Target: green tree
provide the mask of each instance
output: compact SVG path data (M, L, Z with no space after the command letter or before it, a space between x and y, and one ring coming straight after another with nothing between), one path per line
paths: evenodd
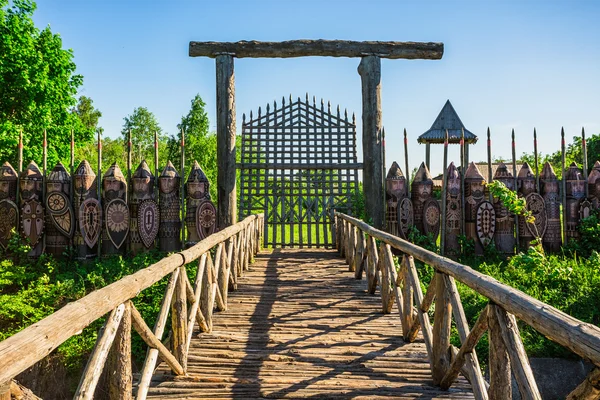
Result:
M77 128L78 116L70 111L77 103L76 94L83 81L83 76L75 74L76 66L73 60L73 51L62 49L62 41L59 35L52 33L49 27L40 30L33 23L32 16L36 6L32 0L14 0L11 7L8 0L0 0L0 100L0 159L16 163L19 131L23 131L25 163L31 159L42 161L42 133L46 128L49 147L48 158L50 166L60 159L68 159L70 150L70 130ZM83 144L92 140L91 132L77 130L76 141Z
M128 139L129 131L131 131L132 150L132 167L134 170L142 160L146 160L149 165L153 165L154 155L154 141L155 133L158 133L159 155L159 159L164 160L161 164L166 164L165 156L167 147L167 137L162 131L154 114L144 107L139 107L134 110L132 114L124 118L123 128L121 132L123 143L126 149Z

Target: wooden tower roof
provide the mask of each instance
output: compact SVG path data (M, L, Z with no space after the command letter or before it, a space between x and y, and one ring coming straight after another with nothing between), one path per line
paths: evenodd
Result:
M448 129L448 142L458 144L460 143L461 135L461 130L464 130L465 144L472 144L476 143L478 139L476 135L466 129L449 100L447 101L429 130L418 137L417 141L422 144L426 143L443 144L445 139L445 133Z

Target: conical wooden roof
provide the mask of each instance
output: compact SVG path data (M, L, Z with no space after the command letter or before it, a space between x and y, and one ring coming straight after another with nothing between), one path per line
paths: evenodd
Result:
M35 162L36 161L31 161L27 167L21 174L21 178L24 178L34 180L41 180L42 178L42 174L38 166Z
M557 176L554 171L552 165L548 162L546 162L543 167L540 175L540 179L543 180L553 180L557 179Z
M116 162L114 162L109 168L103 176L103 179L107 179L111 178L119 181L126 182L125 178L120 168Z
M588 183L590 184L594 184L600 177L600 161L596 161L590 172L588 179Z
M501 162L498 166L493 178L495 180L500 180L504 179L513 178L513 174L510 171L506 165L506 164Z
M0 168L0 179L5 180L15 180L17 179L17 175L16 171L9 162L5 162Z
M160 177L163 178L178 178L179 176L178 172L177 171L171 161L168 161L167 165L165 167L161 173Z
M447 170L447 178L448 180L453 179L460 179L460 175L458 170L454 163L455 162L451 162Z
M432 182L432 178L428 169L424 162L422 162L418 170L415 175L414 180L413 178L413 183L426 183L427 181Z
M59 161L53 169L49 174L47 180L49 182L58 182L62 183L69 182L70 180L70 176L68 172L62 163Z
M568 167L565 175L565 179L568 180L583 180L583 177L581 171L575 162L572 162L570 166Z
M146 161L144 160L143 160L138 167L134 173L132 177L135 178L150 178L152 179L154 177Z
M468 179L476 181L486 181L486 180L480 172L477 166L474 162L470 162L470 163L465 173L465 179Z
M96 175L91 166L87 160L83 160L79 165L75 171L74 175L83 177L86 176L90 176L95 177Z
M466 129L449 100L447 101L429 130L428 130L418 137L418 143L429 143L444 144L446 129L448 132L448 143L460 143L462 129L464 132L465 143L472 144L476 143L478 139L476 135Z
M208 182L208 178L204 172L201 168L197 161L194 161L189 175L188 178L187 182Z
M517 176L518 179L535 179L535 175L533 173L531 168L527 162L524 162Z

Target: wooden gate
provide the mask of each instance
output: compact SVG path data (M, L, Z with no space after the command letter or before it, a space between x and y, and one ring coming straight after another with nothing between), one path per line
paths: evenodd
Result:
M265 114L259 107L256 117L251 111L249 121L243 115L241 162L238 166L241 171L241 186L239 213L241 218L257 212L265 213L264 245L275 247L297 246L302 247L333 247L332 232L333 210L343 210L352 214L355 203L358 198L358 171L363 165L357 162L355 116L350 123L346 110L341 116L338 105L336 113L332 113L330 103L326 109L323 100L318 106L313 96L312 105L307 95L306 100L292 101L291 95L286 105L285 97L279 107L275 102L272 107L267 103Z

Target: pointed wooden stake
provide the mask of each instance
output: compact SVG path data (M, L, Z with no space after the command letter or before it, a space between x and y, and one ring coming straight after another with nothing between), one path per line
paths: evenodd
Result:
M563 243L566 244L567 242L567 222L566 193L566 181L565 177L566 173L566 155L564 126L561 129L561 173L562 199L563 221Z
M589 194L588 191L589 190L588 185L588 173L587 146L586 142L585 131L583 127L582 128L582 147L583 169L583 176L585 183L585 199L587 199Z
M540 194L540 188L539 169L539 165L537 145L537 134L535 126L534 128L534 160L535 166L536 186L536 192Z
M405 162L405 166L406 188L406 196L410 198L410 172L408 168L409 168L408 150L408 145L407 132L405 127L404 129L404 142Z
M516 157L516 152L515 133L513 128L512 131L512 164L514 184L514 189L516 193L518 191L517 180ZM520 247L520 242L519 225L516 217L515 220L515 231L516 239L515 241L516 245L515 254L518 254Z

